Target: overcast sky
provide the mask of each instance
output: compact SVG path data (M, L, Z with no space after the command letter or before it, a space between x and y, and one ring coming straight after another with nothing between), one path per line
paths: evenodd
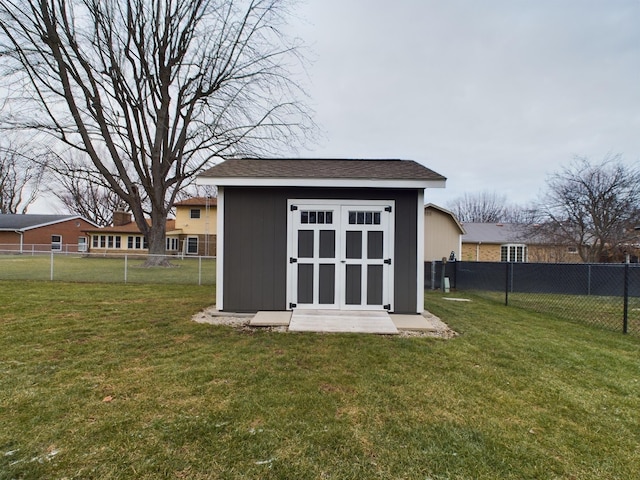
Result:
M316 147L298 152L303 157L372 158L414 159L448 178L446 189L428 189L426 200L443 206L466 192L494 191L506 195L508 202L525 204L535 199L545 183L545 177L580 154L598 161L609 153L622 154L626 164L637 164L640 160L640 0L310 0L296 10L295 31L312 49L308 90L323 136Z

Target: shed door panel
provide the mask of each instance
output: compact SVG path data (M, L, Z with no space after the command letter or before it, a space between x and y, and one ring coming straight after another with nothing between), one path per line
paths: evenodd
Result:
M292 225L290 246L289 269L289 274L293 292L289 304L303 305L309 308L339 308L337 292L338 254L337 242L338 238L335 221L339 216L336 212L336 206L322 207L315 205L300 205L290 212L289 218Z
M347 205L341 207L341 230L345 239L343 253L341 260L344 270L344 297L340 308L347 309L381 309L386 307L390 309L390 297L388 293L392 274L391 243L391 228L392 208L387 205Z

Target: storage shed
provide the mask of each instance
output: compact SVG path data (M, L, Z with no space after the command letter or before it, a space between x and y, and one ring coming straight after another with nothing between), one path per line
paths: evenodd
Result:
M424 188L444 188L446 180L443 176L413 161L403 160L289 159L244 159L228 159L199 175L196 183L218 187L216 306L222 311L253 312L263 310L281 311L296 309L386 310L397 313L419 313L423 311L424 213Z

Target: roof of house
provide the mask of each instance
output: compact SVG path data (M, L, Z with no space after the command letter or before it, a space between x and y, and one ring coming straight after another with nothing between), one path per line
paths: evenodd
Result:
M431 186L444 187L445 177L412 160L384 159L273 159L242 158L227 160L205 171L198 177L201 184L234 185L252 184L279 186L283 185L300 186L324 186L318 184L318 180L332 181L332 185L337 181L344 181L344 187L355 182L358 186L362 186L360 182L370 182L372 186L378 186L374 183L405 182L407 187ZM209 181L214 178L216 182Z
M174 203L174 206L217 206L217 198L213 197L192 197L181 201Z
M117 226L113 226L99 227L95 229L85 230L88 233L121 233L142 234L136 222L133 221L126 224ZM175 219L168 219L166 222L166 232L169 232L175 230ZM150 220L148 218L146 222L150 224Z
M523 225L511 223L484 223L464 222L463 226L466 232L462 237L462 243L487 243L500 244L518 242L522 242L525 234L525 229Z
M446 215L450 216L455 223L459 230L461 234L465 234L466 232L462 224L458 220L454 213L444 208L439 206L432 203L427 203L424 208L427 209L432 209L437 210L441 212Z
M93 223L79 215L65 215L43 214L0 214L0 231L23 231L46 226L70 220L77 219L83 220L93 225Z

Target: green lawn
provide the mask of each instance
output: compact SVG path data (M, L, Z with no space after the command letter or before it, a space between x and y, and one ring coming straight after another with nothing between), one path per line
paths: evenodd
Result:
M52 256L49 254L0 255L0 280L50 280L52 276L55 281L84 282L127 283L154 283L215 285L216 260L210 257L201 259L190 257L170 257L174 268L159 269L142 267L145 257L131 255L126 258L122 257L90 256L54 254L52 267Z
M624 298L620 296L574 295L531 293L516 293L508 294L508 306L513 307L518 307L533 311L560 319L574 321L604 327L619 332L623 331L624 313ZM627 313L627 332L633 334L640 334L640 297L629 296L628 300ZM505 302L505 292L477 291L476 294L483 297L501 303Z
M439 292L429 292L424 299L428 308L461 334L453 340L340 334L293 334L260 330L240 330L191 322L191 315L213 302L212 286L75 284L59 282L2 281L0 291L0 478L43 478L336 479L640 479L640 339L561 320L473 297L471 302L447 302Z

